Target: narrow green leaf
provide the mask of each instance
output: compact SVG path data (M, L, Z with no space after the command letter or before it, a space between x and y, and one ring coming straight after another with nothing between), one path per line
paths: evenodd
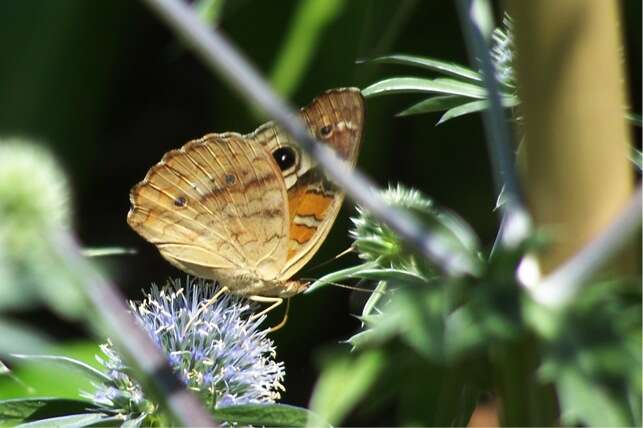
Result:
M377 377L384 365L384 356L379 350L371 350L360 354L355 358L343 356L332 360L323 370L311 397L311 409L334 425L340 424L351 409L362 399Z
M52 355L39 355L17 354L11 354L11 357L21 360L37 363L45 363L54 364L79 371L89 378L101 382L108 382L112 380L109 377L100 371L81 361L69 357Z
M287 426L292 427L305 427L309 421L316 426L328 426L318 416L306 409L294 406L279 404L271 404L269 405L242 405L225 407L213 410L213 415L216 420L245 426L250 425L254 426L277 427Z
M17 427L21 428L50 427L63 428L67 427L72 428L77 428L90 426L101 422L107 418L112 418L108 415L103 413L85 413L81 414L78 414L58 417L39 420L18 425Z
M86 257L98 257L120 255L129 255L136 254L137 250L133 248L119 247L99 247L95 248L84 248L81 253Z
M320 40L327 27L339 16L344 4L344 0L327 0L323 1L313 0L304 0L297 2L297 7L293 17L289 24L284 44L280 49L272 70L270 80L276 91L284 96L290 95L301 81L317 51L321 48Z
M439 119L437 126L451 119L487 109L489 106L488 100L481 100L477 101L473 101L450 109ZM503 96L502 103L504 107L516 107L519 103L518 98L513 96Z
M377 267L378 266L376 262L369 262L360 265L333 272L322 277L312 283L307 289L304 293L308 293L312 292L317 289L322 287L333 283L339 281L349 278L357 278L359 277L358 273L364 270Z
M639 170L639 171L643 169L643 153L635 147L631 148L630 156L630 160L636 165Z
M137 428L141 426L145 420L149 415L145 413L143 414L142 414L138 417L134 419L129 419L121 424L120 428Z
M379 57L373 59L359 62L398 64L416 66L448 75L465 79L476 82L482 82L482 76L477 72L469 68L456 63L438 60L430 58L412 55L397 54Z
M459 96L447 95L442 96L434 96L413 105L397 114L399 117L442 111L461 105L469 101L469 98Z
M396 77L383 80L375 83L366 88L362 92L365 97L404 93L435 93L449 95L455 95L478 99L482 99L486 98L486 91L484 87L454 79L442 78L433 79L410 77Z
M218 24L224 4L224 0L197 0L194 6L195 9L200 18L206 23L212 26Z
M379 281L378 284L371 294L369 298L363 308L362 313L362 317L365 317L371 314L376 307L377 304L384 295L387 289L387 285L386 281Z
M561 418L563 423L573 425L581 423L591 426L632 426L631 422L627 416L627 403L620 403L601 386L593 383L585 378L574 368L569 367L557 376L556 381L561 410Z
M420 275L412 271L392 268L373 268L371 269L364 269L354 273L354 277L362 279L369 279L378 280L393 281L405 284L422 286L427 284L427 279Z
M83 400L65 399L44 397L42 398L27 398L13 399L0 401L0 421L10 420L15 421L29 421L85 412L91 409L95 410L99 409L91 403Z
M404 327L404 320L400 313L391 313L387 311L387 313L375 316L373 315L359 318L370 327L350 337L346 342L352 346L352 350L367 349L380 346L399 334Z
M627 113L626 114L626 119L639 128L642 127L642 119L641 114L631 113L633 112L629 112Z

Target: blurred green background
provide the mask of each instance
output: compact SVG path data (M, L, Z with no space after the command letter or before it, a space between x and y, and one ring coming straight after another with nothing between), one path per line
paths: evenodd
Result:
M228 131L249 132L261 123L251 108L208 72L140 2L131 0L88 1L84 0L5 0L0 3L0 136L19 136L34 139L51 148L68 173L73 186L75 227L82 243L88 247L117 246L137 248L138 255L100 259L101 265L129 298L138 299L151 282L162 283L169 277L184 276L163 260L154 247L132 232L124 221L129 208L128 191L166 151L207 133ZM279 1L231 0L224 3L214 24L221 28L294 105L304 105L327 88L346 86L364 87L386 76L413 75L415 70L391 65L358 65L355 60L390 53L410 53L468 64L453 2L406 0L283 0ZM496 228L495 201L480 116L468 116L435 128L439 114L397 118L393 116L418 98L411 95L368 99L365 135L359 166L382 186L398 181L420 189L443 205L455 210L474 226L484 243L492 243ZM358 312L361 296L336 287L293 299L288 326L273 335L286 368L286 393L281 402L306 406L318 372L316 358L320 350L336 347L360 326L352 315ZM633 112L641 112L641 0L622 1L626 61ZM320 252L298 277L315 277L354 262L350 256L314 270L315 265L330 259L350 244L347 232L353 208L349 201ZM61 340L80 340L87 335L83 326L62 322L44 309L14 316L31 322ZM383 409L377 424L395 421L387 418L388 409Z

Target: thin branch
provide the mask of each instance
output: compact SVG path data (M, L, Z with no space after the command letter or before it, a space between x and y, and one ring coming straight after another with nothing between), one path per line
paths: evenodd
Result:
M245 99L264 111L282 127L303 149L307 151L346 192L348 196L365 208L377 218L385 223L410 245L445 272L455 275L477 274L479 270L478 262L467 254L455 252L444 238L431 234L413 217L406 212L388 206L374 189L374 184L358 171L354 171L338 158L331 149L317 142L308 132L300 119L295 115L294 110L278 97L256 70L244 59L224 36L216 30L209 29L186 4L178 0L144 0L146 4L160 16L197 54L208 67L222 77Z
M515 158L513 150L511 133L505 115L505 110L502 105L499 84L496 78L495 68L491 58L489 47L476 17L477 7L485 7L480 1L472 0L458 0L458 9L471 64L480 65L485 86L488 92L489 108L483 111L483 115L489 152L497 195L504 189L506 202L501 206L502 221L498 241L510 246L522 240L528 232L530 223L528 215L523 203L515 166Z
M71 235L64 234L56 237L52 244L53 249L76 279L85 293L91 304L94 317L90 317L96 330L103 330L114 342L122 356L136 370L143 374L144 390L151 392L178 422L184 426L217 426L195 395L188 391L169 365L165 356L148 335L136 322L125 304L125 299L118 291L117 287L95 271L82 255L82 250Z
M560 307L570 302L590 277L600 269L612 257L621 249L628 244L636 231L641 228L642 212L642 190L640 185L626 207L606 229L573 257L541 281L535 281L525 284L533 298L542 304L552 307Z

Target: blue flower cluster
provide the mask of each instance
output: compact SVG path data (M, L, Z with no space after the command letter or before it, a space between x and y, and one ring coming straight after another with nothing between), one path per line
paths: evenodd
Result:
M170 364L189 389L199 393L207 407L214 408L242 404L261 404L274 403L280 396L284 374L283 362L275 362L276 353L273 342L267 338L268 329L259 329L266 316L252 318L254 306L245 298L220 292L220 288L213 282L200 279L188 278L183 288L179 280L170 280L162 289L154 285L141 303L130 302L131 310L152 339L167 355ZM118 411L130 418L153 414L157 407L145 399L139 384L132 380L121 360L109 343L101 347L107 359L98 359L107 370L107 374L113 381L109 384L96 385L96 392L89 396L97 403Z

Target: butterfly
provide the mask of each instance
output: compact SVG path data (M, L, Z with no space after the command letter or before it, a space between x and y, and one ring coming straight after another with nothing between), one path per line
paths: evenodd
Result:
M128 224L139 234L157 247L163 257L176 267L192 275L219 281L230 293L253 297L260 301L280 301L306 290L307 283L291 279L316 253L328 234L339 212L344 196L342 190L324 175L320 167L273 122L268 122L249 134L243 135L232 132L206 135L166 154L130 192L131 208L127 217ZM358 88L340 88L327 91L298 112L311 135L330 147L350 165L354 165L360 148L365 110L363 98Z

